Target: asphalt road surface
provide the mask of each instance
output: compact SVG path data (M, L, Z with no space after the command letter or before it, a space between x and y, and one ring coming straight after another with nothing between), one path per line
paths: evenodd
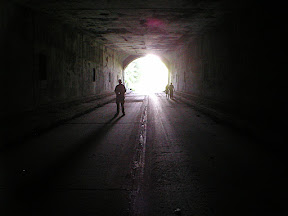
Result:
M271 198L274 189L271 185L270 173L272 169L266 159L267 155L255 148L255 141L247 135L219 123L204 115L177 99L172 100L166 98L164 93L158 93L150 95L140 95L131 93L126 96L126 115L114 117L116 107L116 103L110 103L89 113L74 119L24 142L19 146L0 152L0 215L37 215L42 216L75 215L83 216L110 215L137 215L150 216L189 215L193 216L214 215L257 215L261 212L270 212Z

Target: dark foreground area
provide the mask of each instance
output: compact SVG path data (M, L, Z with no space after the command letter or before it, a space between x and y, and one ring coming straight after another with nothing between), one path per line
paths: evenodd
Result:
M284 158L273 147L269 153L266 148L260 148L260 141L234 129L215 121L190 107L177 98L168 100L163 93L148 95L129 94L126 99L126 115L114 117L116 109L115 103L109 103L89 113L74 119L10 148L3 150L0 154L0 215L90 215L162 215L259 215L268 213L272 215L286 215L287 211L285 206L287 186L284 178L285 170Z

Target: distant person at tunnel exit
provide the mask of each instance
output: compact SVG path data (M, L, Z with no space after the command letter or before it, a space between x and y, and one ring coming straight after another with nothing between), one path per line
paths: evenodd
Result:
M171 83L169 86L169 94L170 92L169 96L170 94L170 99L173 99L175 97L173 96L174 90L174 85Z
M169 83L168 83L165 88L166 97L169 98Z
M115 87L114 93L115 91L116 97L117 111L115 115L116 116L119 114L120 106L121 103L122 113L124 115L125 115L125 111L124 107L125 97L126 88L125 87L122 83L122 80L120 79L118 80L119 84Z

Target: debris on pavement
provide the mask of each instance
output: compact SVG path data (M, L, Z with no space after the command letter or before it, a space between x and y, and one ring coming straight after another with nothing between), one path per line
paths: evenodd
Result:
M178 208L174 210L174 213L177 215L181 215L181 210L182 209Z

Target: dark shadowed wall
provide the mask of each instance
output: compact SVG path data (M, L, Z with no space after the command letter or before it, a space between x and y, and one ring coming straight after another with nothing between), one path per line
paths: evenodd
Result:
M247 127L253 127L260 132L267 132L272 130L277 133L283 131L283 127L287 118L287 103L285 89L286 82L284 76L287 70L285 54L287 52L283 50L285 29L283 25L283 12L278 6L276 11L272 6L265 5L260 7L244 8L226 16L218 25L216 29L211 30L202 35L192 38L185 46L170 54L171 66L171 79L179 93L188 93L188 95L182 94L198 103L209 107L220 112L230 116L245 123Z

